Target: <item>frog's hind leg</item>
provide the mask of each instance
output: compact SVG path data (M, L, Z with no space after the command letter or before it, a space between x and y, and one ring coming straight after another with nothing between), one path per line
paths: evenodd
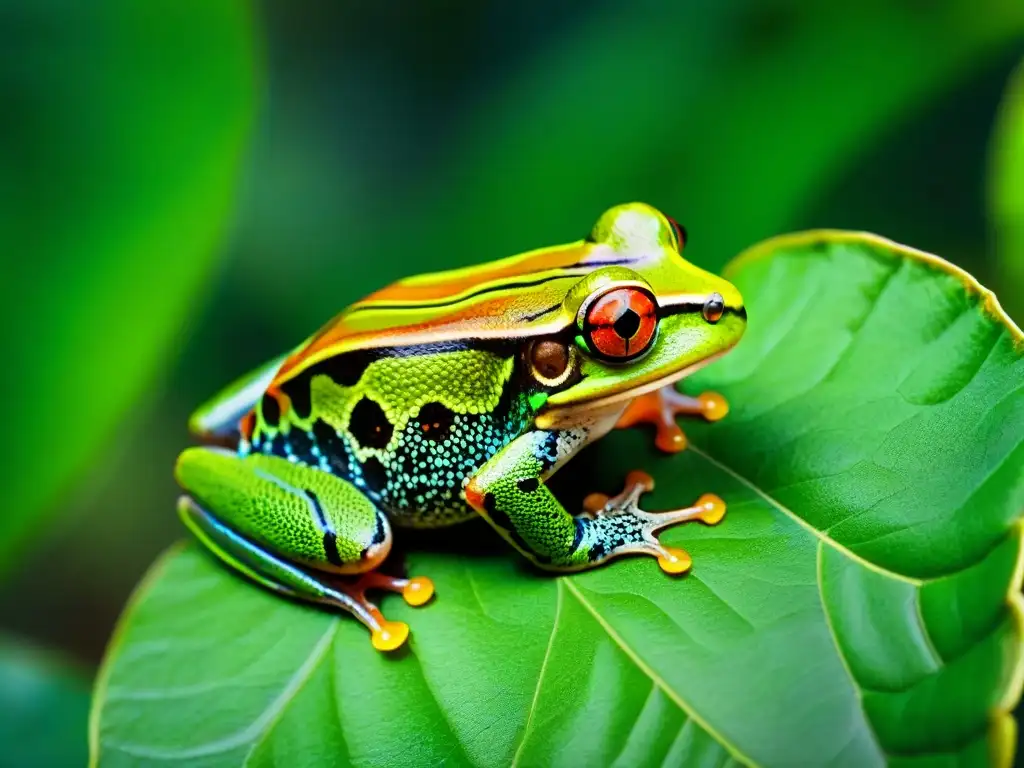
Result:
M370 630L374 648L391 651L404 643L410 630L404 622L387 621L365 594L370 588L400 592L410 605L422 605L433 595L433 585L427 578L400 579L375 572L391 548L391 532L386 516L354 486L333 475L274 456L254 455L243 457L219 449L195 448L184 451L175 470L180 483L191 495L182 497L177 508L182 519L198 540L228 565L269 589L293 598L324 604L351 613Z
M626 428L645 423L654 425L656 432L655 445L664 452L673 453L681 451L687 446L686 436L676 422L677 415L699 416L711 422L721 419L728 413L728 403L719 393L705 392L696 397L685 395L677 391L674 385L666 385L658 390L642 395L631 402L616 423L616 428Z

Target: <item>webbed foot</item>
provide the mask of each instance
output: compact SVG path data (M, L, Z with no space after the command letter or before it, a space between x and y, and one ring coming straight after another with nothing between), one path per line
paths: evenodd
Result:
M678 392L672 384L658 390L637 397L626 409L616 424L616 428L626 428L641 424L653 424L656 430L655 445L664 452L671 453L682 451L687 445L686 437L676 422L676 416L681 415L699 416L711 422L721 419L728 413L728 404L720 394L706 391L695 398Z
M434 584L428 577L402 578L394 577L375 571L369 571L359 576L353 581L336 584L338 591L348 596L363 610L356 614L370 630L373 647L379 651L390 651L398 649L406 642L409 634L409 626L404 622L386 620L378 607L366 597L367 590L381 590L400 593L409 606L421 606L428 602L434 594Z
M653 490L654 482L650 475L642 471L632 471L627 476L623 492L613 496L597 493L588 495L583 502L585 513L595 520L604 523L592 527L595 532L600 531L600 538L592 544L609 557L621 554L648 554L655 557L663 571L670 574L683 574L692 567L692 558L685 550L661 545L654 533L667 526L682 522L696 520L711 526L719 523L725 515L726 505L718 496L711 494L702 495L693 506L681 509L652 513L639 509L638 502L643 494Z
M278 457L257 454L242 457L227 451L193 447L182 453L176 466L176 476L190 494L180 498L178 508L182 521L211 552L242 574L269 589L292 598L325 605L350 613L370 630L374 647L382 651L398 649L409 636L409 628L404 622L389 622L366 596L366 590L381 589L401 593L409 605L423 605L435 591L431 581L423 577L408 579L391 577L375 571L391 549L391 531L386 515L356 488L340 478Z

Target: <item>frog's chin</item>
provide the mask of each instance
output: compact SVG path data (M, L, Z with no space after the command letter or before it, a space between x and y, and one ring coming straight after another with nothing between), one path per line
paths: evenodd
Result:
M599 417L620 412L635 398L673 383L693 373L721 357L729 351L730 347L683 368L668 373L624 390L601 395L590 399L546 408L535 417L535 425L540 429L553 429L569 427L574 424L588 423Z

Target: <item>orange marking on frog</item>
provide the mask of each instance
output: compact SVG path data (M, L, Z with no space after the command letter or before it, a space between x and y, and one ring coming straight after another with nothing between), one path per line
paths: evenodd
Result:
M255 426L255 410L250 410L239 419L239 431L242 438L247 441L251 441Z

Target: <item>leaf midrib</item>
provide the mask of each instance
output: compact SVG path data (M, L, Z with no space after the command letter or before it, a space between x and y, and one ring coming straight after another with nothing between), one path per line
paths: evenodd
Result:
M691 443L687 446L688 450L699 456L746 487L774 508L781 512L821 542L864 567L885 577L900 581L918 588L924 584L925 580L912 577L890 570L858 555L815 527L742 475L727 465L721 462Z
M563 602L563 579L555 579L556 589L556 607L551 631L540 669L534 693L523 732L523 736L516 750L511 763L511 768L518 766L521 755L530 735L533 719L538 706L540 694L547 670L559 624Z
M738 761L745 765L756 767L757 763L721 734L702 717L693 706L689 703L674 689L650 666L637 653L586 598L574 582L572 577L564 577L557 580L574 595L584 609L589 613L608 636L633 663L639 669L674 703L695 723L701 727Z

